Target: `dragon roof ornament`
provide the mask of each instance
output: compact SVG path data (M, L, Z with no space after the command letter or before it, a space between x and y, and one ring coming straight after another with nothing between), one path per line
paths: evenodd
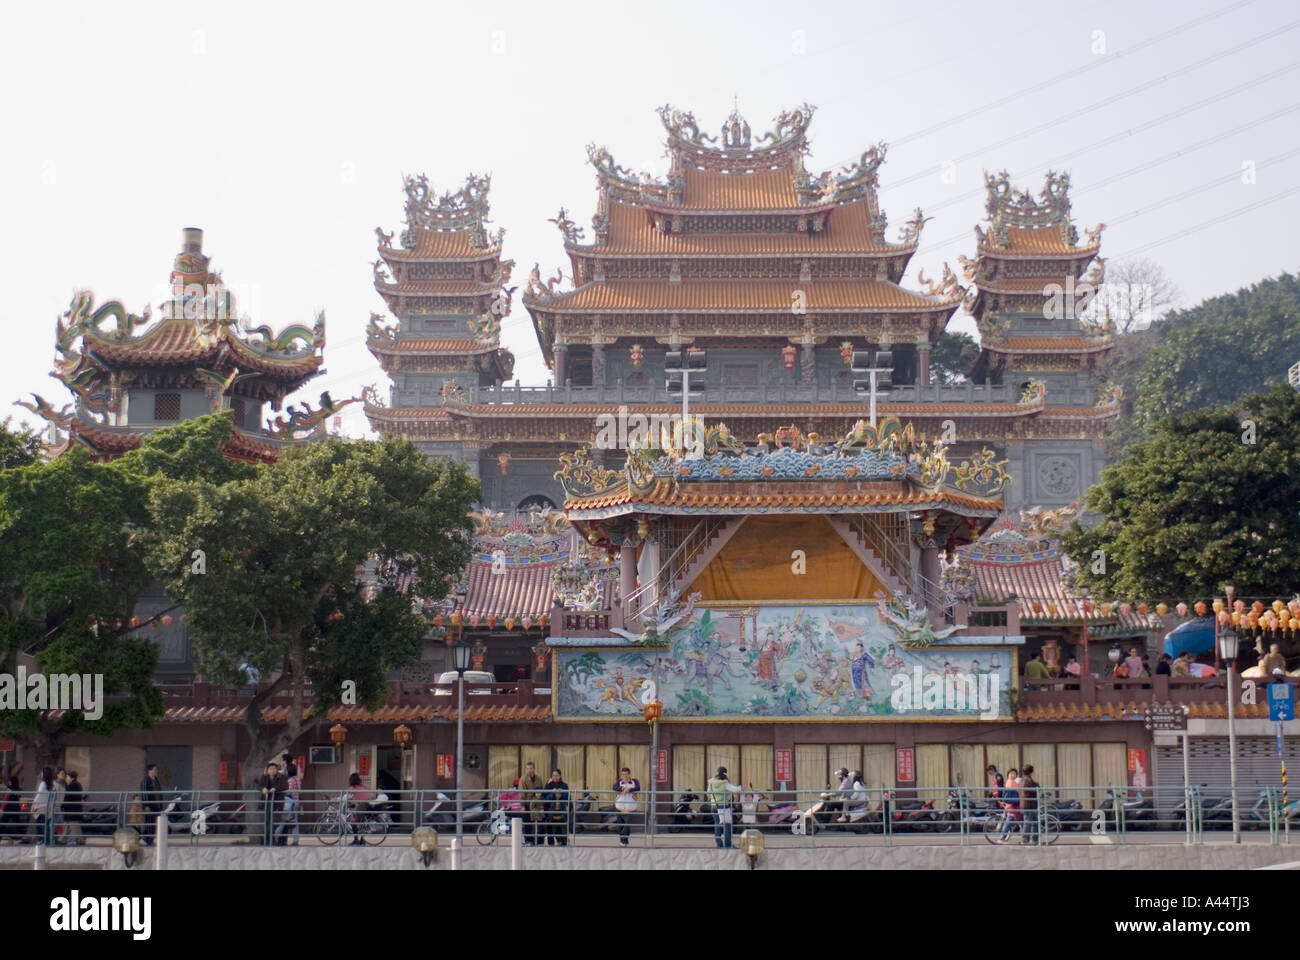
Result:
M755 138L749 125L737 110L733 110L721 127L720 138L702 132L692 113L666 105L657 109L668 136L670 151L684 150L698 156L702 151L727 160L745 160L758 153L764 154L763 160L771 159L770 154L788 150L801 154L807 150L806 131L816 108L806 103L777 115L772 131Z
M416 230L421 229L437 231L469 231L470 245L485 250L500 243L505 231L499 230L489 236L486 229L489 218L489 195L491 175L469 175L464 186L459 190L438 195L431 189L427 176L422 174L402 178L406 197L405 210L407 226L401 237L402 246L409 250L416 246Z
M986 216L990 225L987 237L994 243L1006 245L1008 228L1025 229L1039 229L1054 227L1060 230L1063 241L1072 247L1078 243L1078 234L1070 219L1071 204L1069 198L1070 177L1068 172L1059 173L1049 170L1045 175L1043 187L1036 198L1028 190L1018 191L1013 189L1008 171L1002 170L995 175L985 172L986 197ZM1093 242L1101 232L1099 228L1088 235Z

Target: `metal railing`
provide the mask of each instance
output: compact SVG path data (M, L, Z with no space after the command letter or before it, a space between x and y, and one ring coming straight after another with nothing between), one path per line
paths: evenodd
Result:
M1044 846L1060 843L1203 843L1208 835L1228 841L1233 827L1229 786L1146 787L1086 786L1040 786L1035 803L1011 806L988 788L959 786L845 792L838 789L766 791L745 790L729 796L732 843L746 829L758 829L783 846L862 842L948 844L994 843ZM138 792L84 792L79 810L65 807L38 821L30 815L31 792L13 797L0 822L0 843L109 844L116 829L133 826L147 844L155 839L158 816L166 817L172 844L359 845L406 842L415 828L428 826L447 838L456 834L455 790L302 790L298 798L265 797L257 790L166 791L143 800ZM625 841L650 846L707 846L724 843L727 832L704 790L639 791L632 809L622 809L613 790L574 789L562 795L545 791L521 796L518 790L465 790L463 797L463 829L466 842L488 845L509 835L511 820L521 819L526 841L542 845L606 845ZM1280 787L1241 784L1238 788L1239 820L1247 842L1287 843L1300 815L1300 800L1290 800L1284 812Z

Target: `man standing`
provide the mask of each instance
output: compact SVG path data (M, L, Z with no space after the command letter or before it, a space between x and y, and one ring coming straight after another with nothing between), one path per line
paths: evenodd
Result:
M81 825L83 806L82 796L84 792L83 787L78 778L78 772L70 769L67 773L66 791L63 803L65 827L65 836L69 845L85 845L81 830Z
M1022 843L1027 844L1033 842L1037 838L1038 816L1038 785L1033 776L1034 770L1033 765L1025 765L1023 769L1020 784L1021 797L1020 806L1022 821Z
M560 769L552 770L550 781L543 788L546 797L544 805L546 845L556 844L566 846L569 832L569 786L564 782Z
M1271 680L1275 670L1281 670L1285 675L1286 659L1280 652L1279 645L1274 643L1270 645L1269 652L1259 661L1259 665L1262 669L1265 679Z
M150 762L146 767L145 776L139 787L140 799L143 815L142 838L145 845L151 845L157 817L163 810L162 785L158 776L158 765Z
M741 787L730 782L725 767L719 767L714 778L710 779L707 783L706 791L714 809L715 842L718 849L727 849L732 847L732 835L734 818L731 795L741 793Z
M536 845L539 825L543 816L541 792L544 785L537 773L533 762L526 763L524 776L520 778L518 785L518 797L524 813L525 846Z
M273 761L267 764L265 772L259 779L257 785L260 789L263 800L263 830L269 822L272 831L278 825L285 795L287 791L287 779L280 773L278 764ZM287 838L281 837L271 837L271 842L277 845L284 845Z

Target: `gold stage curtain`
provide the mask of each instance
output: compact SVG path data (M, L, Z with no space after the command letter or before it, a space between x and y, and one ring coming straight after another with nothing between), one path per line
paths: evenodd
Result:
M1126 746L1122 743L1100 743L1092 745L1094 782L1096 786L1094 808L1100 807L1108 796L1105 788L1113 786L1120 787L1122 797L1128 783Z
M1077 799L1086 803L1091 803L1091 791L1082 788L1092 784L1092 754L1091 745L1086 743L1072 743L1056 745L1058 786L1072 788L1062 789L1059 796L1063 799Z
M1059 782L1056 775L1055 744L1024 744L1022 747L1024 763L1035 768L1034 778L1042 787L1056 787Z
M491 790L498 791L512 789L514 779L521 775L518 746L489 745L488 785Z
M985 753L984 770L990 764L996 765L999 772L1005 776L1009 770L1014 768L1018 770L1020 766L1020 747L1015 744L1005 744L1001 745L985 745ZM985 788L982 792L973 795L977 797L988 797L989 778L982 768L978 785Z
M915 749L915 784L920 799L932 799L942 788L946 789L951 783L949 771L949 752L947 744L916 744Z
M744 745L740 748L741 760L739 771L733 774L731 779L747 791L754 790L769 795L773 789L774 761L773 748L769 743L756 745Z
M985 761L985 748L979 744L953 744L950 748L950 759L953 785L977 791L986 783L985 769L987 765ZM942 799L936 795L928 795L924 798L934 800L937 809L947 802L946 794Z
M796 786L800 794L801 802L808 798L804 795L804 791L822 791L828 784L828 772L830 768L827 757L827 747L822 744L797 744L795 748L795 768Z
M871 805L873 809L879 809L882 801L882 790L887 789L892 790L896 782L896 762L894 744L864 744L863 749L863 764L864 782L871 794Z
M706 749L706 780L715 777L718 767L726 767L728 774L728 778L734 783L738 783L741 775L741 757L739 745L708 745Z
M676 793L691 792L703 795L708 778L705 772L705 749L703 745L680 745L673 747L673 786Z
M524 745L520 749L519 776L523 776L524 766L529 762L534 762L538 777L545 781L549 781L551 769L551 750L549 746Z
M702 602L751 602L772 605L787 601L833 601L872 600L877 590L888 592L824 517L750 516L704 571L695 580L687 592L700 591ZM806 561L806 573L794 573L794 551L802 551Z
M571 790L580 790L589 785L585 778L585 747L581 745L562 745L555 748L556 761L555 766L559 768L566 783L570 786ZM544 778L549 780L549 770Z
M642 790L649 791L654 785L651 778L650 761L650 749L648 745L623 745L618 748L618 768L627 767L631 770L631 775L640 782ZM617 770L610 782L617 780Z
M618 779L617 747L612 745L588 745L586 755L587 788L596 793L601 799L600 805L609 805L613 803L611 789Z

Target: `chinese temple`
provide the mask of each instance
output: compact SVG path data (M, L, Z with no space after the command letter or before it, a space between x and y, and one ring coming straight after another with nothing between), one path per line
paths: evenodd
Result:
M302 403L263 424L265 414L283 409L284 398L320 372L325 342L325 318L318 314L313 326L292 325L276 333L268 325L242 331L233 296L202 251L202 230L187 227L171 275L172 297L161 305L161 318L153 322L151 304L136 316L115 299L96 306L91 291L79 291L57 324L55 377L73 393L74 401L58 409L38 395L21 404L53 425L52 456L78 443L99 459L110 459L138 446L151 430L222 409L232 410L235 428L224 452L232 458L252 462L272 462L285 446L324 435L327 417L339 407L324 393L319 410Z

